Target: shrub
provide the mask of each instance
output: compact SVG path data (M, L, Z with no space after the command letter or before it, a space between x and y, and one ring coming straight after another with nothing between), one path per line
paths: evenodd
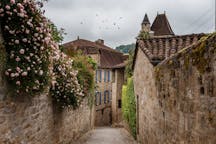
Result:
M85 55L80 51L74 51L70 49L71 50L64 49L64 52L74 59L73 66L73 68L77 70L78 72L77 76L78 80L79 83L83 91L84 95L88 96L89 102L89 106L92 107L94 103L94 91L95 87L94 78L94 72L96 69L97 65L95 61L92 58Z
M129 126L132 134L134 137L135 139L136 137L136 101L134 91L134 86L132 78L128 78L127 85L124 85L122 91L122 106L123 118L125 119Z
M79 104L81 100L81 99L84 95L81 88L77 78L77 74L78 72L73 69L72 64L73 60L65 55L64 53L60 53L60 55L58 59L54 59L54 63L53 74L52 79L51 94L55 101L63 108L67 107L71 107L76 108Z

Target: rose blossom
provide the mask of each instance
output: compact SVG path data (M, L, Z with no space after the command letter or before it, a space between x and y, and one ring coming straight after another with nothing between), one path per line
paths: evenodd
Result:
M39 72L39 76L40 74L42 77L43 73L43 70L40 70Z
M16 74L12 73L10 75L12 78L16 76L14 75Z
M22 41L26 43L28 41L27 38L23 38Z
M19 75L19 73L15 73L15 76L18 77Z
M20 81L16 81L16 85L20 85L21 84Z
M18 67L16 67L17 72L20 72L22 70Z
M6 76L9 76L9 72L7 70L5 73Z
M20 49L19 53L22 54L26 53L25 52L25 50L24 49Z
M17 63L18 62L21 60L18 56L16 59Z
M8 5L5 6L6 10L10 10L10 6Z
M12 4L15 4L15 0L10 0L11 5Z
M27 72L24 72L20 75L25 76L29 75L28 74Z
M15 44L19 44L19 40L15 40Z

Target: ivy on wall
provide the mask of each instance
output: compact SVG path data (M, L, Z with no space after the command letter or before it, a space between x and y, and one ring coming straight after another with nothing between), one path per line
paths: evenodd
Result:
M130 128L131 132L135 139L136 137L136 101L134 91L134 86L132 78L128 78L127 83L127 84L123 86L122 93L122 111L124 120L127 122Z

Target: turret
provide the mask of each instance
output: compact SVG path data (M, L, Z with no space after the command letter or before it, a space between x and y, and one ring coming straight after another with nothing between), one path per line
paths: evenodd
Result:
M147 32L148 34L151 30L150 22L148 18L147 14L145 14L142 24L142 32Z

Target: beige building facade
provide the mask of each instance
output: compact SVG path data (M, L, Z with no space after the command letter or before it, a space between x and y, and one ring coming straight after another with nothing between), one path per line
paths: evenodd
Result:
M104 41L100 39L95 42L93 42L86 40L81 39L77 39L77 40L64 44L64 47L68 50L72 49L75 50L81 50L84 54L89 56L94 59L97 63L98 67L96 71L95 72L95 81L96 85L95 92L95 126L111 126L112 124L120 122L122 120L121 115L121 91L124 81L125 57L123 54L111 48L104 45Z

